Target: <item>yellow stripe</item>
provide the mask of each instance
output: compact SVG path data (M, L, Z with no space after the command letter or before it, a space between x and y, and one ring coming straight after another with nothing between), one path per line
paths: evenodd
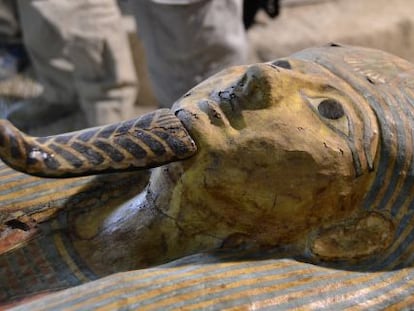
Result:
M72 187L74 186L71 185L75 183L74 180L66 179L59 179L55 180L45 180L41 183L35 186L32 186L15 191L5 195L0 196L1 201L11 200L15 199L27 194L32 195L38 193L51 192L52 194L56 192L56 188L58 187L62 188L67 187ZM20 187L24 185L24 183L20 183L18 186ZM77 184L74 187L78 187L81 185Z
M85 276L70 256L67 251L62 240L60 235L58 234L54 234L53 237L56 246L59 253L72 272L81 282L86 282L91 280ZM58 229L59 225L55 219L52 223L52 228L54 229Z
M3 179L7 178L8 179L15 175L23 175L23 173L21 173L7 166L7 168L1 161L0 159L0 178Z
M393 105L397 111L399 117L403 124L398 126L404 131L404 136L405 138L404 145L406 152L405 157L405 161L401 170L403 172L409 172L411 167L412 151L412 135L411 124L402 110L401 112L400 106L395 102L394 98L391 98ZM394 203L399 196L402 187L406 181L410 176L407 174L399 174L393 193L388 202L386 210L390 211ZM403 146L398 146L400 150ZM389 169L390 173L393 171ZM408 131L405 129L410 129Z
M367 286L362 289L354 290L348 293L333 295L326 299L321 300L317 302L313 302L307 305L302 306L305 308L312 309L316 309L322 305L326 306L331 304L334 305L337 303L344 301L348 301L355 297L362 296L379 288L387 286L391 283L399 280L407 275L407 271L401 271L390 276L387 275L390 274L386 272L380 273L365 273L363 276L350 279L351 280L344 281L338 284L338 286L334 285L333 284L332 288L348 287L354 284L360 284L371 281L377 278L380 280L375 285ZM320 289L319 292L324 292L324 289ZM385 274L386 278L380 278ZM385 292L380 294L385 295Z
M367 300L363 300L365 301L356 306L353 306L346 309L349 310L355 311L362 310L360 311L366 310L372 306L381 303L386 300L390 300L397 296L398 294L403 293L410 287L414 286L414 281L410 279L408 279L405 284L399 287L394 288L386 293L387 294L382 293L378 296L374 298ZM406 296L411 294L406 293ZM408 305L404 306L407 307Z
M17 188L17 191L24 189L27 187L30 187L30 183L32 183L41 180L40 178L22 174L23 173L15 173L9 178L7 179L13 179L15 180L10 180L8 181L1 177L0 178L1 182L0 187L0 191L8 190L12 188ZM50 180L45 179L44 182L49 182L50 184ZM0 197L3 196L5 195L0 195Z
M68 199L72 196L79 193L94 189L98 186L105 187L102 183L93 179L95 177L82 177L81 181L80 179L47 180L36 187L27 187L27 188L15 191L7 195L0 196L0 205L4 205L0 209L0 211L11 213L17 211L21 211L25 212L25 210L41 205L46 207L53 201ZM106 194L111 194L114 196L114 192L122 192L127 188L114 189L107 189ZM13 202L17 199L25 196L31 197L30 199L19 202ZM116 179L112 184L119 182L120 179ZM60 206L56 206L56 208L60 208Z
M254 288L250 288L230 294L224 295L223 296L198 303L188 305L179 309L184 310L204 309L224 302L236 301L243 298L250 297L250 300L255 300L254 296L268 293L273 292L278 293L276 292L297 286L303 285L308 282L308 279L300 279L298 280L285 282L285 283L263 286L258 285L258 286ZM262 307L262 301L256 301L256 302L238 306L232 307L226 310L239 310L240 307L248 307L253 309ZM318 276L316 280L333 279L334 277L332 274L327 274L322 276ZM335 277L339 277L345 276L348 272L341 272L337 274L336 273ZM253 279L254 282L257 282L257 279ZM240 284L242 282L237 282L236 285ZM279 303L278 299L274 302ZM301 291L296 293L301 293Z
M160 300L160 301L147 306L140 306L141 311L142 310L163 309L163 307L176 304L177 302L189 300L199 297L206 297L209 295L220 292L225 292L230 289L252 285L258 287L250 287L247 291L250 293L255 291L259 287L261 282L273 281L280 280L306 273L311 272L309 268L305 268L301 270L292 271L281 274L256 277L255 273L261 269L257 268L250 272L245 272L241 274L251 274L253 278L239 280L234 283L230 283L218 284L213 287L203 288L192 292L175 295L172 297ZM198 279L196 284L202 284L210 279L218 280L222 278L222 275L218 276L217 275L212 278ZM221 301L224 298L216 298L205 302L208 304L215 304ZM135 297L128 301L132 304L137 302L141 299ZM110 305L103 308L108 310L112 307ZM300 280L291 282L291 283L300 282ZM190 309L198 308L197 303L196 306ZM235 276L230 273L231 278ZM181 287L181 283L177 286ZM276 285L281 287L284 285ZM188 308L186 306L182 308Z
M143 286L160 283L181 278L184 276L190 276L196 273L203 273L225 267L237 266L240 263L226 263L218 265L212 264L205 266L203 265L198 268L186 273L174 274L172 273L182 270L182 267L167 268L159 269L149 269L141 271L134 271L133 276L127 272L107 277L107 279L101 279L98 283L99 285L87 288L86 288L76 296L73 295L62 298L52 303L48 304L48 308L64 303L70 303L71 307L74 306L70 301L84 297L91 294L97 293L114 286L120 282L125 283L144 280ZM93 297L84 302L81 302L80 305L88 305L88 301L97 298L101 300L113 296L113 291L108 293ZM167 276L156 282L150 278L152 277L157 276L162 276L163 275Z
M305 290L298 290L294 292L282 295L269 299L254 301L250 304L253 309L257 308L257 309L279 304L286 303L293 299L304 298L317 294L335 290L342 287L346 284L351 283L351 285L356 282L360 279L363 279L367 276L363 276L358 278L353 278L352 280L342 281L339 282L338 279L347 276L351 273L343 271L328 275L314 277L313 281L317 281L322 280L328 278L332 278L332 282L330 284L326 284L316 287L309 283L309 289ZM286 283L282 289L284 289L295 285L291 283ZM300 285L313 282L311 280L305 280L307 281L297 284ZM232 307L223 310L237 310L238 307ZM300 307L306 310L312 309L309 306L307 307ZM254 297L251 298L254 300ZM316 303L320 303L319 301Z
M21 202L12 202L8 204L6 208L2 208L2 212L12 213L18 211L28 212L26 211L28 208L29 212L31 207L36 207L40 205L44 206L47 209L51 202L69 198L73 195L78 194L80 190L85 190L85 185L77 185L76 187L69 189L56 188L52 188L51 185L47 185L50 189L48 193L43 193L39 196L35 198ZM17 197L23 197L28 191L24 191L22 192L18 192L14 194ZM56 206L56 208L61 208L65 206ZM42 190L38 190L39 192Z
M401 263L413 254L414 248L414 244L412 240L410 244L410 245L403 250L402 253L395 257L394 261L389 264L388 266L384 267L385 268L389 270L391 270ZM407 227L403 232L401 235L401 238L397 239L398 243L396 242L394 243L398 245L394 248L394 249L398 246L400 246L400 243L403 243L403 238L407 237L411 232L413 230L413 226L407 226Z
M62 296L58 297L58 299L54 299L46 305L50 311L55 306L63 304L69 304L70 306L65 305L65 310L75 310L71 307L73 306L72 301L75 300L81 299L89 294L98 293L103 290L109 287L115 286L120 283L127 283L135 278L139 279L144 276L149 274L147 273L139 274L134 277L124 277L129 272L124 272L109 276L106 280L103 278L99 280L94 282L92 286L87 287L83 286L82 291L73 291L69 294ZM167 272L165 271L151 271L154 272L148 275L159 275ZM39 309L42 310L42 308Z
M411 295L407 297L401 301L397 303L387 306L387 310L391 311L392 310L398 311L403 310L412 310L414 305L414 295L411 294ZM407 308L410 307L411 307L411 309Z
M414 183L413 185L409 191L409 195L404 198L404 200L399 209L399 213L396 215L395 219L395 223L397 224L401 223L400 222L403 218L408 213L411 206L410 204L414 197Z
M176 279L181 279L183 282L167 286L157 287L142 294L128 298L128 305L143 299L148 299L167 292L177 290L181 288L188 287L195 284L200 283L200 279L195 279L189 280L184 278L187 276L191 276L226 267L226 268L239 265L239 263L230 264L221 265L214 264L206 268L188 272L184 272L177 275L171 275L168 277L155 281L149 279L148 282L151 285L159 284L161 285L166 282ZM255 271L271 269L274 267L274 263L270 263L262 266L245 267L243 266L231 271L225 271L217 275L207 276L202 279L203 282L216 279L230 276L233 277L236 271L240 274L251 273ZM79 304L73 305L74 309L90 306L111 297L117 297L117 294L121 296L126 293L124 287L100 296L94 297ZM118 302L114 301L102 307L102 310L113 310ZM145 284L140 284L132 287L128 287L127 291L131 292L145 286ZM279 264L283 267L293 265L289 262L286 262Z
M388 189L390 185L391 178L393 174L396 163L396 151L393 147L391 151L390 149L390 153L394 151L394 154L390 154L388 158L387 169L384 177L384 181L379 190L377 191L375 200L373 202L371 208L376 208L384 197L386 192ZM395 138L397 135L395 128L390 129L390 132ZM391 113L386 114L386 113L384 113L384 117L392 117L393 116L389 116ZM384 110L384 112L385 112L384 106L381 105ZM378 175L378 168L376 174ZM378 176L374 177L378 179Z
M400 245L406 239L413 229L413 226L409 224L402 232L398 237L393 243L390 248L386 250L386 255L389 255L395 252L395 251ZM411 246L404 249L403 253L398 256L396 256L395 260L385 267L383 267L387 269L391 269L393 268L401 262L402 256L403 254L407 255L411 255L411 251L412 251L414 247L414 246L413 242Z

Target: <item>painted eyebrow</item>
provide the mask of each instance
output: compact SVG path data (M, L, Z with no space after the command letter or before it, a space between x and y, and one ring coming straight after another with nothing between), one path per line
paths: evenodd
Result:
M270 64L280 68L288 69L290 70L292 69L292 65L291 64L288 60L284 59L280 59L270 62Z

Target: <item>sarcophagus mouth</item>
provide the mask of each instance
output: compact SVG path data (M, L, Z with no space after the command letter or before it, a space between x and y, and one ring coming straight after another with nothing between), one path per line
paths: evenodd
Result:
M46 177L70 177L150 168L185 159L194 155L197 149L196 145L178 118L168 109L160 109L142 116L138 118L113 124L58 135L43 137L33 137L23 133L6 120L0 120L0 157L7 164L16 170L32 175Z

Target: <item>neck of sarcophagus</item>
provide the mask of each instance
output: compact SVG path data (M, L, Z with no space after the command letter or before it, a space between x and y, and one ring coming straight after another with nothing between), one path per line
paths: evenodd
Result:
M148 186L140 195L125 203L105 217L98 234L92 239L85 241L78 240L77 249L86 262L99 275L125 270L136 269L155 265L196 252L219 247L222 241L212 236L204 235L195 236L191 230L181 227L180 217L179 202L173 202L173 197L176 197L183 171L182 166L178 163L154 169Z

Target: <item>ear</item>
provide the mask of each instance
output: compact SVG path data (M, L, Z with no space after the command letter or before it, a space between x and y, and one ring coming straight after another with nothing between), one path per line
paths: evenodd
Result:
M370 213L345 223L341 223L319 231L316 235L310 242L310 247L313 254L320 259L329 261L336 260L351 260L365 258L379 253L389 247L394 239L394 226L391 220L378 213Z

